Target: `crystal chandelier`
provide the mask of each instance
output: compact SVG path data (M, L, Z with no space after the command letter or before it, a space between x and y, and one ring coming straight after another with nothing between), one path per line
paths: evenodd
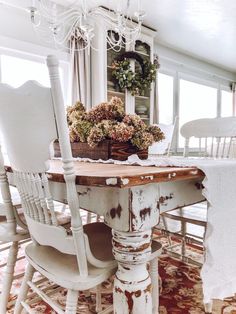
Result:
M89 8L87 0L76 0L66 7L49 0L33 0L30 8L29 9L32 24L42 38L49 42L53 41L56 45L58 47L68 48L68 43L72 37L75 40L83 42L83 45L76 45L76 51L92 48L96 50L93 44L93 39L95 35L94 29L99 21L105 22L107 29L112 31L106 33L106 37L108 44L108 49L112 49L118 51L126 45L134 44L136 39L139 37L145 12L141 10L141 0L134 0L137 9L131 16L130 11L130 4L131 0L116 0L118 3L116 10L110 10L101 6Z

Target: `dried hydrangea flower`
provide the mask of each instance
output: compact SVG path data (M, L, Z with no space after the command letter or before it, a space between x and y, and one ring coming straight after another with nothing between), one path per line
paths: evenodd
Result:
M69 125L71 125L76 121L79 119L83 118L85 116L86 112L84 105L80 102L78 101L72 106L67 107L67 120Z
M76 132L75 132L73 127L71 125L69 128L69 132L70 142L77 142L79 140L77 135Z
M122 142L126 142L130 140L134 134L134 127L128 125L123 122L118 122L113 128L111 132L111 139L115 140L116 141Z
M93 124L86 120L80 119L76 121L72 124L72 126L73 130L76 134L80 142L86 142L91 130L93 126Z
M146 124L143 121L139 116L135 114L131 115L132 114L129 114L125 115L125 116L122 121L128 125L133 126L136 132L137 131L145 131L147 128Z
M109 100L109 104L111 108L111 109L114 113L115 115L115 119L123 119L125 115L124 103L123 102L119 97L112 97L110 101Z
M113 97L109 103L105 102L100 104L97 106L93 108L87 113L87 117L88 121L95 123L99 123L103 120L122 120L125 114L124 109L123 102L119 99L117 97Z
M105 137L109 138L114 126L116 123L116 121L108 120L102 120L100 123L96 124L96 127L100 129L101 129L102 132L104 136Z
M87 139L88 145L92 147L96 147L100 141L101 142L105 138L103 133L101 129L102 128L99 128L95 126L91 129L91 130L89 135Z
M153 125L148 127L148 132L150 132L153 136L154 137L154 141L157 142L163 140L165 138L164 134L158 126Z
M79 120L81 120L82 117L80 112L76 111L74 111L72 112L71 113L68 117L69 117L70 126L71 125Z
M154 142L154 138L152 134L147 132L136 132L131 140L131 142L132 144L140 149L146 149Z

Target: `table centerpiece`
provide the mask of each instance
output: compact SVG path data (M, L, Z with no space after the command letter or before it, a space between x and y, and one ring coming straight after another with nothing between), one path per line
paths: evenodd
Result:
M90 110L86 111L82 103L78 102L74 105L67 108L67 119L69 127L70 137L73 157L77 157L108 160L108 159L125 160L132 154L137 154L141 160L148 158L148 147L154 143L164 139L164 135L158 126L147 126L137 114L125 114L124 105L121 99L117 97L113 97L109 102L104 102L94 107ZM54 146L55 157L60 157L59 143L55 141Z

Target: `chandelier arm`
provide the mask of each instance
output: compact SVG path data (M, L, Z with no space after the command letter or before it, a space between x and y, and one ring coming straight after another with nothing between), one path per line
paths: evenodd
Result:
M62 19L60 21L58 18L58 20L55 24L59 25L60 24L70 25L72 23L73 25L73 21L77 21L79 20L80 22L82 17L79 14L79 16L75 14L73 14L71 13L70 15L66 16Z
M75 15L75 16L79 15L82 16L83 12L82 10L78 10L70 9L70 10L60 13L57 15L57 19L62 20L66 19L68 17L66 16L71 16Z
M106 18L106 21L110 21L116 23L117 23L117 17L112 17L110 13L109 15L109 11L107 12L102 11L102 8L98 7L97 8L93 8L89 11L89 15L94 16ZM113 14L114 16L114 13Z
M106 38L108 45L108 50L112 49L118 52L127 45L134 44L140 33L142 24L141 19L143 11L141 12L135 12L135 15L138 19L138 23L133 19L130 14L127 16L119 11L115 12L111 11L104 11L104 9L100 7L91 8L88 11L87 0L83 0L82 7L71 8L65 7L63 12L63 6L49 5L50 2L45 0L40 0L40 7L37 11L39 18L39 23L35 24L32 22L35 29L41 27L43 35L46 35L46 25L52 32L52 37L57 45L64 46L67 50L69 40L73 37L78 40L83 40L85 44L84 47L77 47L76 50L83 50L87 48L97 50L93 45L92 39L94 36L93 26L88 23L91 19L98 17L97 22L106 20L107 27L114 31L119 36L106 34ZM130 0L127 0L127 13L129 10ZM73 1L71 6L75 5L77 1Z
M72 35L72 34L74 35L73 29L75 30L77 27L78 20L76 20L71 26L69 30L64 34L66 35L62 37L62 38L54 36L54 40L59 44L61 44L65 42L68 42L70 38ZM79 33L79 29L78 27L78 31ZM82 36L81 37L82 39Z

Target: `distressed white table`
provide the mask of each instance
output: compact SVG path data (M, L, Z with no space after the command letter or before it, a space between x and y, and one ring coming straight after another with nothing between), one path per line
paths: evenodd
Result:
M201 191L204 174L196 168L179 168L169 167L163 168L90 163L75 162L76 178L77 189L80 197L80 206L104 217L105 223L113 229L113 246L115 259L119 262L114 284L114 313L119 314L152 314L151 283L146 265L146 261L150 251L152 229L159 221L159 213L182 206L196 203L204 199ZM64 202L66 201L66 193L60 160L52 160L48 176L50 180L51 191L55 199Z

